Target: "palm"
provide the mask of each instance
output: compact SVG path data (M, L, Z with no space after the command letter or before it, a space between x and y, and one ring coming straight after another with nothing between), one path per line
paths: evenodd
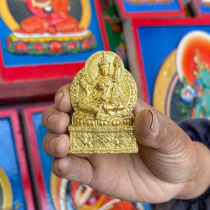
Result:
M159 179L150 171L141 158L139 154L114 154L112 155L92 155L87 159L91 164L93 169L93 173L88 184L92 187L111 196L119 198L123 200L135 201L139 201L140 197L142 201L151 203L158 202L163 202L170 199L174 195L179 191L179 185L165 182Z

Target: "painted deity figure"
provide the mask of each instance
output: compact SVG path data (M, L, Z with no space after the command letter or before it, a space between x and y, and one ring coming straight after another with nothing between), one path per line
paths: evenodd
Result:
M71 196L76 208L79 210L118 210L122 209L131 210L136 210L136 209L132 204L132 203L126 201L122 201L99 192L96 190L86 185L75 182L71 182L71 187L70 185L71 192Z
M30 17L23 20L19 27L16 31L17 32L25 34L42 34L46 32L50 33L51 34L55 34L59 32L61 33L65 33L80 32L84 31L84 29L79 27L79 22L74 18L68 15L68 10L70 10L71 9L69 3L68 5L68 0L48 0L44 1L32 0L25 0L26 2L27 9L34 15Z
M126 113L127 114L126 110L124 106L124 101L122 92L119 84L121 75L121 67L117 57L115 59L113 63L114 68L114 72L112 75L110 69L111 63L105 58L104 54L102 58L98 65L99 69L99 73L96 79L89 84L85 79L82 79L81 84L82 88L85 90L85 94L77 100L79 110L90 115L97 118L101 117L122 115Z
M195 54L194 60L196 64L196 69L194 73L197 80L198 86L199 86L197 102L196 103L196 113L195 117L197 118L201 115L206 118L209 117L210 117L210 70L208 65L201 61L200 56L198 51L196 51L196 56Z

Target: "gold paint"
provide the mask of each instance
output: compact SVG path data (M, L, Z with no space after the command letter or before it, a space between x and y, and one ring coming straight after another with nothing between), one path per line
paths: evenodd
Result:
M3 193L3 209L12 209L12 199L13 201L12 194L12 190L10 182L6 174L2 168L0 166L0 186L2 187Z
M79 27L84 28L89 28L89 26L91 18L91 9L89 0L79 0L81 1L82 9L82 13L79 25Z
M20 26L16 20L14 18L10 12L9 8L8 7L7 0L0 0L0 15L4 22L11 31L13 31L19 28ZM91 11L90 4L89 0L79 0L81 1L82 13L81 19L79 25L79 26L87 29L89 27L91 16ZM72 7L71 9L73 9ZM71 8L71 5L70 6Z
M70 137L70 146L69 153L73 154L78 153L86 153L91 154L95 153L99 154L112 153L134 153L138 152L134 130L134 117L132 112L137 100L137 89L136 84L131 74L125 69L122 61L118 55L112 52L106 51L100 51L90 56L86 62L85 67L78 72L72 83L70 91L70 96L72 105L75 111L72 118L72 125L69 125Z
M167 78L169 75L169 71L171 70L166 69L163 74L165 74L163 75Z
M155 90L155 95L159 95L161 91L159 90Z
M166 91L170 83L172 77L176 71L176 64L175 60L176 56L176 50L174 50L166 59L162 65L158 74L155 84L154 88L153 101L153 107L157 109L163 113L164 113L164 103L166 96ZM155 91L158 90L157 92Z
M11 31L14 31L15 29L19 28L19 25L13 17L8 7L7 0L0 0L0 14L2 19L7 26Z

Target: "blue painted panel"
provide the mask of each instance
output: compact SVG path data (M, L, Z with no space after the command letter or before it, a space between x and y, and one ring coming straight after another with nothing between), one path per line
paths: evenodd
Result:
M140 12L138 13L149 12L158 12L175 11L180 11L181 9L179 5L177 0L171 0L170 2L164 3L159 3L161 2L155 3L132 3L127 0L120 0L122 1L126 12L129 13L135 13Z
M25 200L23 192L23 187L21 178L20 174L20 170L17 156L14 138L11 121L10 118L1 118L0 121L0 165L6 174L10 182L12 188L13 198L13 208L15 209L22 210L26 209Z
M210 33L210 26L202 26L197 25L193 26L169 26L147 27L138 27L139 40L141 44L140 48L141 48L144 66L146 81L148 88L150 103L152 104L153 91L155 83L156 78L161 67L161 66L165 60L172 51L177 48L179 42L185 34L191 31L196 30L202 30L206 32Z
M199 8L200 8L201 14L205 14L203 15L209 14L210 16L210 7L209 2L207 6L207 3L201 2L200 1L200 0L199 1L197 0Z

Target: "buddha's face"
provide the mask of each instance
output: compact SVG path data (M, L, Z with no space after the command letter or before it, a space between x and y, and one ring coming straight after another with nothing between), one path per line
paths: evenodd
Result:
M103 75L107 76L108 74L109 76L109 63L107 62L103 62L99 64L100 73Z
M52 0L32 0L32 5L35 7L43 8L47 6L50 6Z

